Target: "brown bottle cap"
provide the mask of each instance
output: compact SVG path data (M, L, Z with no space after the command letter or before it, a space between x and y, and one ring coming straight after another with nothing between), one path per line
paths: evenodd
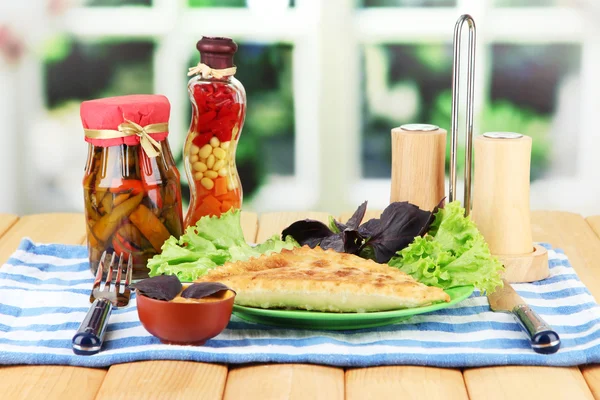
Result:
M222 69L229 68L234 66L233 59L234 55L237 50L238 46L232 39L223 37L202 37L202 39L198 41L196 46L201 55L201 62L214 69Z

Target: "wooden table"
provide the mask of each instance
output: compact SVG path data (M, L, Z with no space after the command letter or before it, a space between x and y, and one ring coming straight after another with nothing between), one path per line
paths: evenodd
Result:
M568 368L513 366L474 368L462 370L412 366L400 366L348 369L309 365L291 364L234 366L175 361L150 361L116 365L106 370L65 366L18 366L0 367L0 398L5 399L187 399L322 399L326 400L401 399L421 398L428 399L566 399L570 400L600 398L600 366L585 366ZM561 212L534 212L532 218L533 240L548 242L565 250L573 266L596 299L600 299L600 216L585 219L576 214ZM78 214L46 214L21 217L0 214L0 263L4 263L25 235L36 241L73 244L83 243L85 236L83 216ZM247 213L242 216L246 240L261 242L293 221L305 217L327 220L327 213L271 213L258 216Z

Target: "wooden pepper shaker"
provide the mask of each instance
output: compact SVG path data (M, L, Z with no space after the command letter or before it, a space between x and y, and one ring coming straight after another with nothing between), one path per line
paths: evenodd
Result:
M407 201L429 211L434 209L444 197L445 152L447 131L434 125L422 124L408 124L392 129L391 133L392 141L392 159L391 192L390 202Z
M529 196L530 184L530 166L532 141L530 137L516 133L504 132L490 132L474 138L475 159L472 218L485 238L493 255L497 256L506 268L504 277L510 282L529 282L546 278L549 274L547 253L544 248L533 244L531 229Z

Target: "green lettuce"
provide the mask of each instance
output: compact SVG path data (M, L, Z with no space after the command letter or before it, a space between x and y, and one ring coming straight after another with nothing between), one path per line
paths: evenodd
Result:
M290 236L286 237L285 241L280 240L278 235L276 234L266 241L255 246L251 246L245 243L243 245L231 247L229 250L231 257L230 261L243 261L251 258L255 258L265 254L279 253L284 249L292 249L300 245Z
M427 285L440 287L445 289L457 286L472 285L485 292L493 292L495 288L502 285L501 274L503 267L501 263L491 255L486 242L474 223L470 218L464 216L464 211L459 202L453 201L438 211L428 233L425 237L418 237L407 247L398 252L390 261L389 265L395 267L412 276L418 281Z
M300 246L293 238L288 237L283 241L276 235L264 242L253 247L245 241L241 225L239 210L231 210L218 217L203 217L193 226L188 227L183 235L178 239L172 236L163 244L160 254L156 255L148 261L149 277L165 274L176 275L181 281L192 281L205 274L210 270L231 261L242 261L265 254L279 252L284 249L292 249Z

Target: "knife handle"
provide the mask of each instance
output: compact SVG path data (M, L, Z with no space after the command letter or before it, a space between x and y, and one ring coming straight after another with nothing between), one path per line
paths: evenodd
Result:
M102 347L104 336L112 310L113 306L109 300L100 298L95 300L78 329L72 340L72 347L75 354L80 355L92 355L98 353Z
M543 354L552 354L558 351L560 347L560 340L559 336L535 311L525 304L519 304L513 309L513 313L516 317L522 328L527 332L530 337L532 347L535 352Z

